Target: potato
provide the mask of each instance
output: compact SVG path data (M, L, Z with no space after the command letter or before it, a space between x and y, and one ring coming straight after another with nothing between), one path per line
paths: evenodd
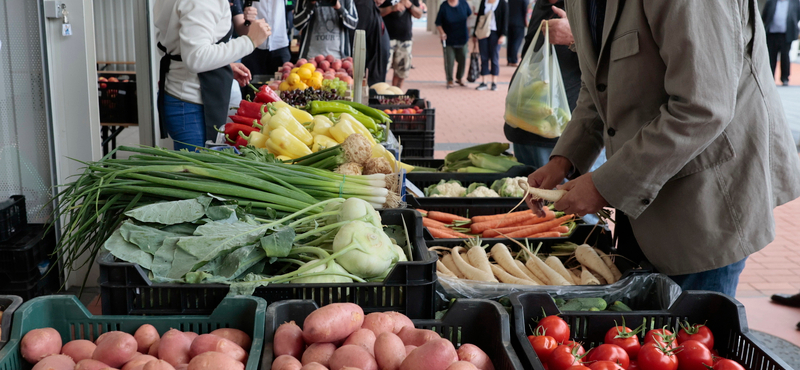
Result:
M160 343L161 339L159 338L151 345L147 353L147 354L151 356L158 357L158 350Z
M175 366L175 370L187 370L188 366L188 364L182 364L176 367Z
M328 367L329 365L329 360L337 348L335 344L329 343L314 343L309 346L302 354L301 363L304 365L314 362L320 363L322 365Z
M211 332L211 334L227 339L235 343L244 349L249 351L251 344L251 339L249 335L243 331L238 329L230 328L221 328Z
M244 370L245 367L243 363L235 360L229 356L219 352L212 352L214 351L201 354L195 357L188 363L187 370Z
M97 341L97 346L91 358L104 363L111 367L116 368L120 367L137 355L138 344L132 335L121 331L113 331L102 334Z
M415 349L408 355L400 366L400 370L413 370L417 369L436 370L445 370L453 363L459 361L457 353L452 343L446 339L441 338L432 340Z
M163 360L151 360L151 361L144 365L143 369L141 370L175 370L175 369L172 365L167 362Z
M385 332L389 332L394 333L394 328L395 322L392 316L385 313L378 312L374 312L366 315L363 322L362 327L363 328L371 330L375 334L376 338Z
M385 370L397 370L400 366L406 356L405 346L400 338L391 332L384 332L378 336L374 345L374 352L376 361L380 369Z
M364 348L362 346L349 344L350 345L344 345L336 350L330 358L329 366L330 370L340 370L345 367L353 367L365 370L378 370L378 366L373 356Z
M345 340L344 345L352 344L361 346L368 350L369 353L374 356L374 347L376 339L375 333L371 329L363 329L363 328L358 330L353 333Z
M88 340L78 339L80 340L74 340L64 344L61 350L61 354L67 355L73 359L76 363L82 360L87 359L91 359L96 346L94 343Z
M301 369L303 365L294 357L289 355L281 355L274 360L272 364L272 370L297 370Z
M143 367L147 363L153 360L157 360L157 358L153 356L141 354L136 356L124 365L121 370L131 370L141 365Z
M364 313L361 307L352 303L333 303L318 309L307 316L304 322L303 328L303 337L306 343L335 342L346 338L351 334L360 328L364 320Z
M273 351L275 356L285 355L289 355L299 359L301 358L305 345L303 338L303 330L293 321L281 324L276 331L273 340Z
M183 332L189 339L193 341L195 339L199 336L199 334L194 332Z
M405 327L397 334L403 342L404 344L408 345L421 346L426 343L432 340L440 338L439 334L431 330L423 329L418 329Z
M418 347L416 346L410 345L406 345L405 348L406 357L412 351Z
M302 366L303 367L299 370L328 370L328 368L316 362L312 362Z
M476 366L469 362L465 361L457 361L450 365L446 370L479 370Z
M135 331L134 336L137 342L138 346L137 351L141 353L147 353L152 344L156 342L160 337L158 332L155 327L149 324L144 324Z
M72 358L66 355L58 354L54 354L46 357L37 363L33 368L33 370L75 370L75 363Z
M465 361L469 362L474 365L480 370L494 370L494 367L488 355L482 350L478 347L472 344L464 344L458 349L457 354L460 361Z
M175 329L171 329L164 334L161 338L158 350L158 357L170 363L173 367L185 363L190 363L190 358L189 354L192 341L187 335L180 331Z
M413 322L405 315L401 313L393 311L384 313L392 317L394 324L394 328L393 333L398 334L404 327L415 328Z
M100 361L95 360L91 359L85 359L80 361L75 365L74 370L100 370L109 368L110 366Z
M59 332L52 328L41 328L32 330L25 334L20 343L20 348L21 354L25 360L32 364L35 364L42 359L50 355L61 354L62 340Z
M194 339L191 344L189 353L189 357L192 358L202 353L213 351L225 354L236 360L244 363L247 358L247 352L232 341L210 334L203 334Z

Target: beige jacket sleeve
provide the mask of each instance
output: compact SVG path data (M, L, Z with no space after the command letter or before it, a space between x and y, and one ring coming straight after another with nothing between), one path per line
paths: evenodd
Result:
M585 84L582 80L581 88L575 109L572 113L571 119L558 141L552 153L566 158L572 163L576 175L587 173L603 148L603 131L604 125L598 113L594 103L587 89Z

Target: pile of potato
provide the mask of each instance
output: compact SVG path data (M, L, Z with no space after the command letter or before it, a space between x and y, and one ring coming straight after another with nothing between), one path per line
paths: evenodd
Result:
M334 303L316 310L305 318L302 329L294 322L283 323L275 332L273 351L276 357L272 364L272 370L413 370L421 369L432 370L495 370L492 362L484 351L472 344L463 344L457 351L450 341L442 338L435 331L415 328L411 320L399 312L371 313L365 316L360 306L350 303Z
M208 334L199 335L193 332L182 332L173 328L160 337L156 328L149 324L144 324L133 335L119 331L108 332L99 336L94 343L88 340L74 340L62 345L62 340L58 331L52 328L34 329L25 334L20 343L21 354L26 361L35 365L32 370L204 370L244 370L250 346L251 338L241 330L228 328L218 329Z

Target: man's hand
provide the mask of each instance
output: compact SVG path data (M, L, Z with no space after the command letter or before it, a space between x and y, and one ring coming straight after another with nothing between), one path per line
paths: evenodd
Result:
M596 189L592 179L592 172L579 177L557 188L568 191L559 201L554 204L555 208L566 213L582 215L595 213L610 205Z
M440 32L440 37L441 41L445 41L447 39L447 35L443 32Z
M401 12L407 9L407 7L404 1L402 1L394 5L394 11L397 12Z
M230 65L232 69L234 74L234 78L239 84L242 87L246 86L251 80L251 75L249 69L241 63L231 63Z
M505 36L500 36L498 39L498 45L502 45L505 41Z
M339 0L337 0L336 3L333 8L336 10L338 10L342 8L341 4Z
M245 7L243 10L243 14L244 18L246 21L250 21L251 23L256 20L257 20L258 16L258 12L256 8L254 7Z
M572 166L571 162L567 158L560 156L555 156L546 164L537 170L528 177L528 185L533 188L552 189L562 182L569 172ZM536 201L532 200L530 196L526 195L525 200L529 207L538 215L543 216L543 202L540 200Z
M574 40L569 23L567 19L567 15L565 11L552 5L552 11L560 18L552 19L547 21L549 26L549 35L550 43L556 45L568 45L573 44Z

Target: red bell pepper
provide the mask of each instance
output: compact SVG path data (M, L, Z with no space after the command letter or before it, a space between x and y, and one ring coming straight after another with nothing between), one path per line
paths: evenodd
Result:
M265 103L271 103L279 101L283 101L275 91L274 91L267 85L262 85L260 89L256 89L252 84L248 85L257 92L254 102Z
M243 99L240 103L239 108L236 115L240 116L247 117L255 119L260 120L262 116L262 107L265 103L260 103L250 102Z
M231 143L233 138L239 138L239 132L243 132L245 135L249 135L252 131L260 131L260 129L258 128L245 125L233 123L225 123L224 131L217 129L217 131L225 134L226 139Z
M253 127L256 127L256 125L260 125L259 120L254 118L235 115L236 116L229 116L229 117L234 123L246 125Z
M246 138L241 136L237 136L234 147L235 146L237 148L245 147L249 145L247 140Z

